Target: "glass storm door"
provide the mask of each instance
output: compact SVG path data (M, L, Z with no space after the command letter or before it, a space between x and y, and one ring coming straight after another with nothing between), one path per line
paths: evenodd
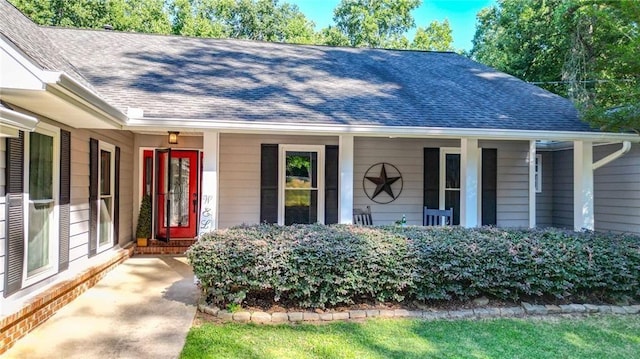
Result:
M324 208L322 184L324 172L322 163L324 154L323 149L312 146L286 146L282 152L283 159L281 171L282 175L281 196L280 200L282 217L279 222L286 225L299 224L324 223L324 211L319 209Z
M460 221L461 171L460 169L461 157L459 149L453 150L443 149L441 155L441 180L440 209L446 209L453 208L453 225L459 225Z
M197 225L198 201L199 196L198 189L198 151L162 149L155 151L156 187L156 225L155 231L157 239L167 241L171 238L192 238L196 237Z

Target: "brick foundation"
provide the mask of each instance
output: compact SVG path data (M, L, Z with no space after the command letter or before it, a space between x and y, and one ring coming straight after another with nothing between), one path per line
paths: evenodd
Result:
M73 300L100 281L108 272L133 255L134 245L117 252L115 256L108 261L90 268L80 273L72 279L59 283L39 294L26 304L18 311L0 319L0 355L12 347L14 343L55 314L58 310Z

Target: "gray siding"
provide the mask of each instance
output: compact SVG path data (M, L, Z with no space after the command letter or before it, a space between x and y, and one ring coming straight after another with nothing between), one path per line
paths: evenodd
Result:
M96 131L75 129L41 118L41 121L71 132L71 192L70 215L70 238L69 269L65 274L81 271L89 265L88 251L89 211L88 199L89 175L89 138L93 137L121 148L120 193L120 213L119 244L124 244L132 240L133 234L132 216L133 198L132 186L133 180L133 134L127 131L104 130ZM6 142L3 138L0 142L0 297L4 287L5 247L5 170L5 150ZM58 280L59 276L55 275L22 290L11 297L4 308L0 308L0 313L6 313L19 307L21 301L36 293L46 286Z
M320 145L338 145L338 137L288 136L264 135L220 134L219 173L219 219L218 224L221 229L242 224L254 224L259 222L260 218L260 158L261 144L297 144Z
M497 148L497 226L502 227L528 227L529 223L529 169L528 165L529 141L479 141L479 146L485 148Z
M536 222L538 227L549 227L553 226L553 191L554 167L553 158L554 160L553 152L538 152L542 157L542 187L541 192L536 193Z
M6 139L0 137L0 298L3 297L5 274L5 247L6 217L5 184L5 177L6 159L5 155L6 145Z
M381 138L356 137L354 143L354 208L361 208L371 205L374 224L391 224L405 215L409 225L422 225L423 191L423 148L428 147L460 147L460 140ZM339 143L337 137L279 136L228 134L221 134L220 139L220 172L219 227L224 228L245 223L257 223L259 219L260 187L260 144L266 143L289 144L312 144L335 145ZM528 227L528 141L479 141L481 147L498 149L498 170L497 214L498 226L507 227ZM363 189L363 176L370 166L380 162L387 162L396 166L402 174L404 183L401 195L393 202L386 204L378 204L368 199Z
M71 196L70 219L70 267L79 266L87 258L89 237L89 206L88 202L89 194L89 138L95 138L121 148L120 191L120 214L119 241L121 245L132 240L133 236L133 193L132 189L133 179L133 133L126 131L104 130L98 131L71 129Z
M424 162L423 155L425 147L460 147L460 140L452 140L367 138L357 137L354 142L354 208L363 208L367 206L371 206L373 220L375 225L391 224L405 216L409 225L422 225L423 201L423 170ZM386 204L379 204L372 201L366 196L363 186L363 178L367 170L373 165L380 162L386 162L395 165L402 175L404 184L400 196L393 202Z
M362 138L355 138L354 168L354 207L371 206L374 224L391 224L405 215L409 225L422 225L423 195L423 148L428 147L460 147L460 140L413 139ZM524 141L478 141L481 148L497 148L497 225L501 227L523 227L528 226L528 142ZM401 196L390 204L377 204L367 198L363 189L362 179L366 170L372 165L379 162L388 162L395 165L403 175L404 187Z
M554 169L552 185L553 187L553 212L553 219L552 226L562 228L573 228L573 149L553 152L553 159Z
M631 232L640 234L640 144L634 144L630 152L618 159L608 164L594 172L594 197L595 229L601 231ZM616 151L620 148L620 144L594 147L594 161Z

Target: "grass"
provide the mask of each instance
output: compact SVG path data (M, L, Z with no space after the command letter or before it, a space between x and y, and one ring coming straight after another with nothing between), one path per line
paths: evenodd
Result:
M511 358L636 358L640 356L640 315L617 316L609 315L588 317L532 319L503 319L468 321L440 321L430 322L415 320L369 320L363 323L341 322L320 325L298 324L275 325L227 324L206 323L191 329L181 355L182 359L195 358Z

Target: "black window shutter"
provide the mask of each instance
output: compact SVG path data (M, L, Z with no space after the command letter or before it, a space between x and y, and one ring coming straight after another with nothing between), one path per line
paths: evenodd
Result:
M71 172L70 167L71 157L71 136L70 131L60 130L60 181L59 204L59 272L68 269L69 263L70 224L70 180Z
M24 216L23 207L24 185L24 133L20 130L18 138L10 138L6 139L6 180L7 224L6 240L5 281L4 296L6 297L20 290L22 285L24 246Z
M278 144L261 144L261 190L260 213L260 223L277 223L278 219Z
M482 149L482 171L481 175L482 185L482 198L481 202L482 225L497 225L497 149Z
M114 178L115 176L114 185L114 208L113 219L114 232L113 246L117 245L119 242L119 222L120 200L120 147L115 146L115 171Z
M339 150L338 146L332 145L328 145L325 149L325 224L331 224L338 223L338 204L339 200L338 196L339 190L339 168L338 164L339 158Z
M99 197L98 193L99 189L98 169L99 163L99 155L98 140L91 138L90 141L90 153L89 196L89 255L90 257L96 254L97 250L97 237L98 213Z
M440 158L440 148L424 148L424 184L423 203L425 207L435 209L439 208L439 193L440 189L439 184L440 170L440 166L439 162Z

